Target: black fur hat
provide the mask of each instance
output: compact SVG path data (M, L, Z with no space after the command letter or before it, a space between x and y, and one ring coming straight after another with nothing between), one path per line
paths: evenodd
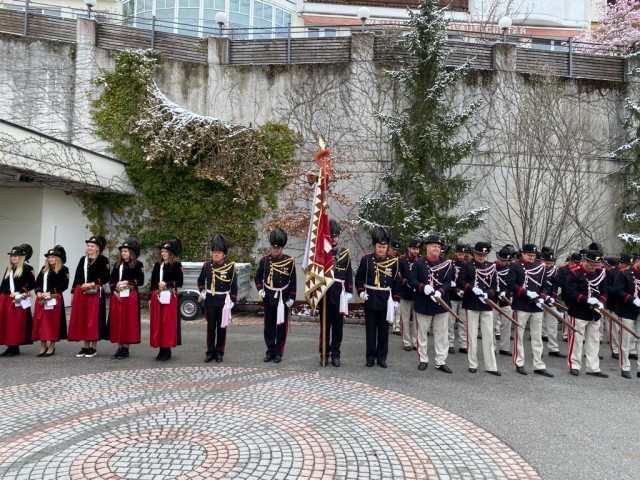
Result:
M107 241L105 237L101 235L94 235L89 238L89 239L84 242L87 243L93 243L97 245L99 247L100 253L102 253L106 247Z
M33 253L32 247L28 244L20 244L22 245L14 246L8 254L8 255L19 256L25 256L25 262L29 261Z
M286 232L280 228L277 228L271 232L269 239L270 244L274 247L282 247L286 246L288 238Z
M339 236L341 233L341 229L339 223L335 220L331 219L329 222L330 232L331 237L335 236Z
M228 251L229 245L228 239L223 235L217 234L212 237L211 242L211 251L222 251L226 255Z
M165 249L173 253L177 257L181 255L182 249L182 244L180 239L176 238L172 238L164 243L157 248L161 249Z
M371 237L373 245L377 244L388 245L389 243L390 237L388 232L385 228L381 227L375 227L371 232Z
M50 249L43 255L46 257L51 256L55 256L59 257L62 261L63 264L66 263L66 252L64 248L60 245L57 245L51 249Z
M140 247L138 242L136 238L129 237L117 248L120 250L124 248L125 248L129 249L135 253L135 254L137 258L140 254Z

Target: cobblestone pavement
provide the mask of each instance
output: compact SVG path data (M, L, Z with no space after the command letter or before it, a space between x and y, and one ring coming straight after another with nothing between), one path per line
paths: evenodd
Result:
M4 479L36 478L75 479L110 478L146 479L273 478L407 478L537 478L537 473L522 458L492 435L460 417L422 401L381 388L319 374L270 370L261 368L219 368L193 367L109 372L6 388L2 394L3 420L0 430L0 476Z
M175 349L173 359L164 365L153 360L156 352L148 348L148 325L143 324L143 344L131 346L131 358L124 361L109 360L115 346L100 341L96 358L76 359L77 343L59 342L54 358L36 358L37 346L23 347L20 357L0 359L0 479L150 478L382 478L524 478L567 479L633 478L640 467L640 454L635 437L640 418L636 405L640 379L621 380L614 360L604 359L602 368L613 375L609 380L569 376L562 359L548 359L548 368L557 374L555 379L517 375L508 357L497 359L503 377L467 373L466 356L457 353L446 360L456 373L448 375L432 370L418 372L415 352L404 352L399 337L390 336L389 369L364 367L364 327L357 325L346 326L341 368L319 367L317 351L318 325L293 324L282 364L263 364L264 346L259 318L236 318L229 332L224 362L204 364L205 321L201 320L183 324L183 345Z

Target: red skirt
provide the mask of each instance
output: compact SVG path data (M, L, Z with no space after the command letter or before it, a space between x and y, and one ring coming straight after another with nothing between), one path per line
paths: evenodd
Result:
M158 298L157 291L153 291L150 295L150 346L153 348L159 348L174 347L181 344L181 338L180 325L178 313L178 298L176 293L171 295L171 300L169 304L161 304Z
M99 341L106 326L106 307L103 288L99 288L95 294L85 294L79 287L75 289L72 301L68 333L68 341Z
M30 338L34 341L51 341L55 342L67 338L66 316L63 296L57 296L57 303L53 308L48 310L42 305L36 301L35 309L33 319L33 325Z
M110 298L109 309L109 314L106 337L111 343L122 344L135 344L140 343L141 339L140 328L141 324L140 319L140 311L137 290L129 289L129 297L121 298L112 294Z
M13 298L8 294L0 294L0 344L10 346L15 346L32 343L31 339L32 317L31 308L23 309L20 305L16 306L13 301Z

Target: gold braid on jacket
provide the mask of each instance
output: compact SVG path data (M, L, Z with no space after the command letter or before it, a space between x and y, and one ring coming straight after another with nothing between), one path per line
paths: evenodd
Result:
M230 262L229 264L223 265L217 268L213 268L213 263L212 266L212 275L210 293L214 294L216 290L215 289L216 279L226 283L231 283L235 275L235 269L233 274L230 279L225 279L220 275L229 271L230 269L235 267L235 262Z
M287 275L291 276L291 271L287 273L283 269L294 263L295 260L294 257L290 257L287 259L281 260L276 262L270 261L270 267L269 274L266 280L266 282L269 286L273 287L273 272L279 273L282 275Z

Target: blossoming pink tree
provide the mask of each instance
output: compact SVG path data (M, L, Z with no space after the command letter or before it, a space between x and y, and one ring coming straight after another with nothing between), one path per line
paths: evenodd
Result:
M595 53L598 51L606 50L612 47L617 48L621 48L626 53L630 53L640 48L640 2L637 0L618 0L614 3L602 2L598 5L600 21L598 26L594 29L585 31L574 40L581 42L589 42L599 44L598 47L588 48Z

